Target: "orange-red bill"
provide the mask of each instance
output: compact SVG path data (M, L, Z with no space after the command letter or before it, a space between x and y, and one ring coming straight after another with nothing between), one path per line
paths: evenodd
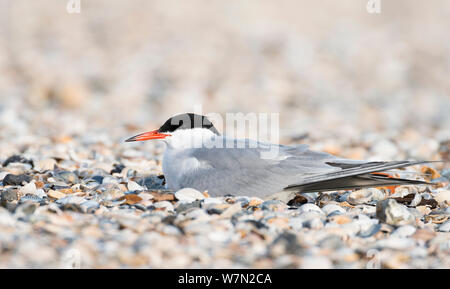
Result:
M142 141L156 139L163 139L171 135L158 132L158 130L154 130L154 131L147 132L140 134L137 135L130 138L125 141L126 142Z

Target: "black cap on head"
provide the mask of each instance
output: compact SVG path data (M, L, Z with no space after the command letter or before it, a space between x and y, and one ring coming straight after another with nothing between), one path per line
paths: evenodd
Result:
M183 113L185 114L180 114L172 117L167 120L157 131L163 133L167 132L169 133L181 129L185 129L202 128L211 130L215 135L220 135L216 128L213 126L212 122L208 120L206 116L199 115L191 113Z

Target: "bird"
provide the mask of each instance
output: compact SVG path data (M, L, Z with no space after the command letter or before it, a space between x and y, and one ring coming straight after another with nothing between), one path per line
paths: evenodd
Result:
M290 145L275 144L248 139L237 139L221 135L210 120L206 116L192 113L182 113L169 118L159 129L139 134L124 141L129 142L152 140L163 140L166 144L162 162L162 169L166 184L166 189L176 191L185 188L192 188L201 191L207 191L210 196L218 196L235 195L265 197L285 191L301 193L333 191L359 189L373 187L407 185L428 185L429 183L418 180L396 178L384 172L388 170L401 168L426 163L430 161L369 161L345 159L323 152L310 150L308 144ZM277 154L273 157L264 157L264 153L276 149Z

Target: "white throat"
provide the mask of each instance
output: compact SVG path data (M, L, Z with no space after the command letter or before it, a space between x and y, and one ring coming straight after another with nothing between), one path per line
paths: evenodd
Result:
M212 138L216 136L211 130L203 128L194 128L192 129L180 129L175 131L171 133L170 132L171 136L165 138L164 140L169 148L172 149L199 148L204 146L205 144L210 142Z

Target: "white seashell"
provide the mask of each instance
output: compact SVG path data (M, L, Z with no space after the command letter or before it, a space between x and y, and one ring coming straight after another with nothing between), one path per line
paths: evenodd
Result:
M196 190L191 188L183 188L175 193L175 196L179 201L184 202L193 202L197 200L201 200L205 199L205 196L203 194Z

